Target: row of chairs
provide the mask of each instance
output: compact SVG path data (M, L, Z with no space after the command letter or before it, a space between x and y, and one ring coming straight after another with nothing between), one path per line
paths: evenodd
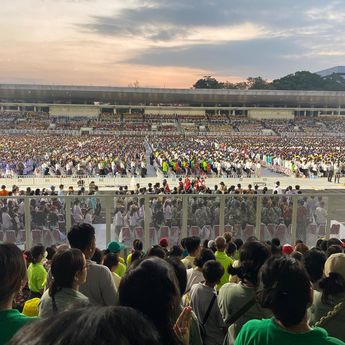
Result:
M45 246L49 246L53 244L59 244L63 242L61 237L61 233L57 230L39 229L33 229L31 232L32 245L35 245L41 243L45 245ZM26 242L26 233L24 229L18 231L12 230L0 231L0 242L6 242L13 243L22 244Z

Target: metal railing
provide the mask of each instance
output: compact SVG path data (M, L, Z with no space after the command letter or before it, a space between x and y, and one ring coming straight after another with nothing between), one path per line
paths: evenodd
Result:
M34 244L41 243L47 246L65 242L67 233L75 223L84 222L92 223L96 230L97 247L104 248L109 241L114 240L122 242L129 247L135 238L140 238L144 243L145 250L159 242L160 237L168 237L170 245L177 244L182 238L193 235L209 240L230 230L234 237L245 240L252 236L265 241L278 237L282 243L295 243L296 239L301 239L310 246L315 245L317 238L334 236L340 238L345 237L345 193L314 193L306 195L300 194L291 195L215 194L200 195L196 194L144 195L117 195L110 193L103 195L31 196L11 197L0 197L1 213L0 241L14 242L28 249Z

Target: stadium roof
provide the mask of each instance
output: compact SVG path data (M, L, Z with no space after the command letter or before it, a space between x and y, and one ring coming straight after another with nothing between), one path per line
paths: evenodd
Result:
M325 106L334 107L345 106L345 92L333 91L295 91L273 90L243 90L221 89L176 89L154 88L127 88L115 87L81 86L38 85L16 84L0 84L0 101L6 102L68 103L93 104L93 102L99 102L113 104L147 105L152 104L214 105L245 105L268 106L272 105L281 106Z

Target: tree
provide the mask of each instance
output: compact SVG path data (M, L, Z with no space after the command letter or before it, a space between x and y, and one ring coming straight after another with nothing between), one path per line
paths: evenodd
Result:
M204 76L203 78L198 80L193 86L196 89L218 89L220 88L220 84L219 83L216 79L211 76Z
M257 77L249 77L247 80L247 85L248 89L266 89L270 88L271 84L269 83L261 77L259 76Z

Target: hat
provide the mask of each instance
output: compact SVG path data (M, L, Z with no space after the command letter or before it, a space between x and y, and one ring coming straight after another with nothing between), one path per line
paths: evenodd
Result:
M290 255L294 250L292 246L290 244L286 244L282 246L282 254Z
M117 241L113 241L108 244L107 248L109 251L109 252L113 253L117 253L121 251L121 250L125 248L125 246L121 243L115 242Z
M340 274L345 280L345 254L343 253L335 253L337 254L332 254L326 261L324 267L324 273L326 277L329 277L330 273L336 273Z
M160 246L166 248L164 247L168 247L168 239L165 237L164 237L160 239L159 244Z

